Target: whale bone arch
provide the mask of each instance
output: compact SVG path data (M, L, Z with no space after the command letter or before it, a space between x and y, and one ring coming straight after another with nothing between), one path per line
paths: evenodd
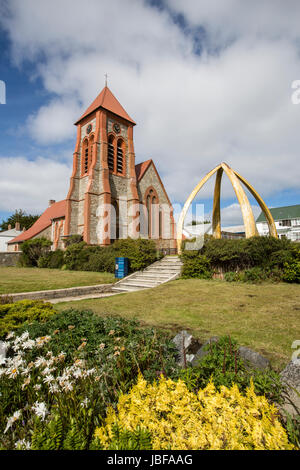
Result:
M227 164L222 162L203 177L188 197L181 212L178 223L177 230L177 248L178 254L181 254L183 228L184 220L190 205L200 190L209 179L217 172L214 191L212 222L213 238L221 238L221 227L220 200L221 184L223 172L227 175L232 185L241 208L245 229L246 238L254 236L258 234L252 209L247 196L241 184L242 182L259 204L266 218L269 229L269 234L278 239L275 223L270 211L261 197L245 178L240 175Z

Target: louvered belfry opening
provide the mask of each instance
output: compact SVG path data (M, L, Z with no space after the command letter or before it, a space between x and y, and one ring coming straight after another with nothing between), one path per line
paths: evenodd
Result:
M81 170L81 174L84 175L88 172L89 162L89 151L88 138L84 139L82 147L82 151Z
M109 137L108 148L108 166L109 170L114 171L115 167L114 162L114 140L113 136L111 136Z
M117 147L117 173L123 173L123 144L122 140L118 140Z
M88 171L89 161L89 148L87 147L85 148L84 159L84 173L85 175Z

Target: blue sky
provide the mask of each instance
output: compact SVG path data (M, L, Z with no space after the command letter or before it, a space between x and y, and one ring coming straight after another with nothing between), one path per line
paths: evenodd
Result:
M0 105L0 220L21 207L29 213L41 213L47 206L49 199L62 200L67 194L75 140L75 121L104 87L104 74L108 73L109 87L136 122L135 135L136 163L152 157L173 203L183 203L200 178L224 160L250 181L270 207L300 203L299 175L300 121L300 107L291 103L292 82L300 78L300 28L298 24L300 5L296 0L279 1L257 0L246 2L239 0L210 1L176 0L89 0L89 9L82 10L79 0L26 0L0 0L0 80L6 81L6 105ZM241 217L232 188L224 181L222 209L223 225L241 223ZM211 181L197 199L205 204L205 213L211 212L213 185ZM256 216L260 211L251 198ZM57 11L67 11L68 15L56 15ZM113 28L106 18L113 18Z

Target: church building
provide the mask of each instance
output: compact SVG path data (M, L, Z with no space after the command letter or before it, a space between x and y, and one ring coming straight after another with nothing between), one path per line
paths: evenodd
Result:
M8 251L18 251L22 242L34 238L45 237L53 242L52 249L64 248L64 239L79 233L88 244L106 246L121 238L147 238L155 240L157 248L167 253L176 252L175 229L172 206L154 163L151 159L138 164L135 163L133 129L136 124L128 114L107 86L106 86L75 124L77 128L77 136L73 158L73 169L66 199L58 202L50 199L49 206L31 228L11 240L8 245Z

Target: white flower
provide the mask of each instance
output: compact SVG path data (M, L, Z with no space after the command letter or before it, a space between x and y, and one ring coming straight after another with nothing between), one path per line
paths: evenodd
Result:
M23 342L29 338L29 333L30 332L26 331L21 335L20 340L22 342Z
M50 374L48 374L43 380L43 382L47 384L48 383L50 383L54 381L54 377Z
M72 373L75 378L79 378L82 377L83 374L81 369L77 368L78 369L74 369Z
M23 343L23 349L31 349L35 346L35 342L34 340L30 340L30 339L28 340Z
M32 408L37 416L42 418L42 420L44 420L46 415L47 413L48 415L48 411L44 402L36 402L32 407Z
M54 369L55 371L55 368L51 368L51 370L48 366L40 373L45 376L50 374Z
M24 382L25 383L23 383L21 388L22 388L23 391L24 389L28 384L29 386L29 384L31 380L29 376Z
M19 344L21 342L21 338L22 337L19 336L15 337L14 344L15 345Z
M81 407L86 408L87 408L89 401L88 397L87 399L86 397L80 404Z
M56 357L54 357L54 361L56 362L63 361L65 359L66 353L64 352L60 352L60 354Z
M6 340L8 340L14 337L15 335L16 334L12 331L8 333L6 337Z
M22 375L26 375L30 374L30 369L31 368L28 367L24 368L21 374Z
M86 375L89 376L95 374L96 370L97 369L94 368L90 369L86 371Z
M12 416L8 418L6 427L4 431L5 434L9 428L20 418L21 414L21 410L17 410Z
M15 444L16 449L25 450L29 450L31 449L31 445L29 441L27 441L24 439L20 440L18 440Z
M59 388L57 384L58 383L50 383L49 387L49 391L52 393L54 393L59 392Z
M72 391L73 389L73 385L69 382L67 381L63 383L62 386L63 390L66 391Z
M38 357L35 361L34 363L35 367L45 366L47 364L47 360L43 357Z
M36 384L34 387L35 390L40 390L41 389L41 385L40 384Z
M6 374L7 376L8 374L9 378L16 378L19 373L19 371L17 367L9 367L11 368L7 369Z

